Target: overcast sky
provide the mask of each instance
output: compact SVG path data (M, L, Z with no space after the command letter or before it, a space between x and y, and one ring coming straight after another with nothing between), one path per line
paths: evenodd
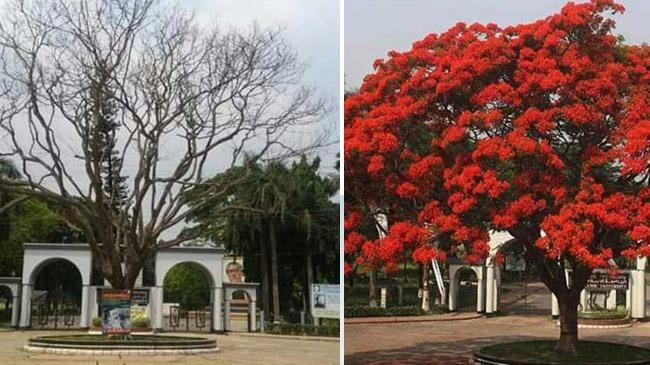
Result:
M470 24L475 22L484 23L494 22L502 27L536 20L558 12L567 1L560 0L527 1L517 0L347 0L344 5L345 29L344 55L346 87L355 88L359 86L364 76L372 71L372 62L378 58L384 58L390 50L404 51L410 49L413 42L421 39L430 33L441 33L460 21ZM615 33L623 35L628 43L650 42L650 32L648 32L648 17L650 13L650 0L618 0L626 8L626 12L615 17L617 24Z
M322 132L326 130L332 134L331 140L339 140L339 81L340 45L339 0L160 0L164 3L171 4L180 3L181 6L194 12L197 21L208 28L215 24L224 31L234 27L242 29L256 24L263 28L274 27L283 27L283 38L296 53L299 61L306 67L302 85L313 88L317 95L323 98L332 111L316 132ZM83 164L78 163L75 156L79 154L78 138L67 129L58 127L56 138L63 147L62 158L75 182L84 188L88 182ZM176 159L184 153L184 149L179 153L174 141L161 146L159 173L163 175L167 172L171 173L176 166ZM214 152L206 168L205 176L209 176L221 170L229 162L232 146L224 145L222 149ZM340 147L336 144L320 150L319 154L322 159L321 172L333 174L336 157ZM134 153L126 153L123 175L129 176L128 182L130 186L141 155ZM32 140L28 131L18 129L19 141L28 143ZM165 238L174 236L179 229L172 229L165 233ZM30 173L38 179L40 170L30 169ZM8 143L7 136L0 135L0 143ZM3 9L8 0L0 0L0 9ZM49 187L54 183L49 178L43 184ZM300 135L299 131L292 131L291 136ZM300 146L306 143L289 143ZM224 152L227 158L222 158Z
M267 27L283 26L285 39L297 52L299 59L306 67L304 78L305 85L315 88L320 95L326 98L333 110L329 117L335 129L339 126L339 49L340 30L338 0L183 0L187 7L196 10L197 20L205 24L216 22L221 27L247 27L254 23ZM335 154L340 150L337 144L322 151L323 167L328 172L334 172ZM338 129L334 133L338 136Z

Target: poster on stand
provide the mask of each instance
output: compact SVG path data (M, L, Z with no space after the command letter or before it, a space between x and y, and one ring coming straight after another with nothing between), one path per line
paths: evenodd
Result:
M100 304L102 320L102 334L129 334L131 331L131 321L130 317L131 305L131 292L127 290L103 290L101 293L101 300Z

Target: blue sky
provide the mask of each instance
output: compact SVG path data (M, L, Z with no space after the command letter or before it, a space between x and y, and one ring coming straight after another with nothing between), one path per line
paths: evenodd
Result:
M443 32L459 21L470 23L478 22L483 23L493 22L501 26L511 25L535 20L559 11L566 1L560 0L526 1L512 0L346 0L344 6L345 28L345 40L344 49L345 65L344 69L347 87L359 87L364 76L372 71L372 62L377 58L384 58L389 50L408 50L414 41L424 38L426 34ZM650 32L647 25L650 12L650 1L642 0L618 1L626 7L626 13L614 17L617 22L615 33L623 35L628 43L650 42Z

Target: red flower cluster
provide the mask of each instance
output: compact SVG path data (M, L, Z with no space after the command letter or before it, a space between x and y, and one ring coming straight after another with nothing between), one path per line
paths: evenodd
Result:
M650 174L650 47L621 45L612 33L614 23L607 15L625 10L610 0L593 0L587 3L567 4L561 12L532 23L501 28L493 24L456 25L444 33L428 35L407 52L391 52L386 60L376 60L374 73L367 76L358 92L345 101L345 205L352 207L346 218L346 273L357 265L392 268L407 254L417 263L455 253L458 246L465 246L465 259L480 262L489 254L488 231L492 229L506 230L533 248L541 249L548 258L564 257L591 267L606 267L608 259L620 255L650 254L650 190L646 189ZM377 237L377 232L361 232L359 211L369 217L377 207L386 212L391 224L387 237L368 240L360 237Z

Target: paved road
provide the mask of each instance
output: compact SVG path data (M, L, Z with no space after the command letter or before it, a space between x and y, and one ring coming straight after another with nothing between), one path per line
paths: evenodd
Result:
M334 341L320 341L295 337L291 338L283 338L275 336L251 336L246 334L216 335L206 335L216 338L221 351L213 354L182 356L81 356L57 355L28 353L21 350L28 338L39 334L38 332L6 331L0 329L0 364L25 365L121 365L176 364L201 365L300 365L304 364L317 365L332 365L339 364L339 343ZM45 332L52 335L56 332Z
M372 365L421 364L438 365L436 364L466 365L474 351L485 345L502 342L540 338L555 339L559 334L559 330L549 316L506 316L451 322L402 323L388 324L372 324L347 326L345 332L345 365L365 364ZM580 329L581 339L588 339L633 344L650 348L650 323L637 323L632 327L620 329Z
M345 365L363 364L374 365L420 364L435 365L441 364L467 365L472 353L479 348L489 344L530 339L556 339L559 335L559 329L550 317L550 295L545 287L536 284L532 284L527 287L528 295L526 302L517 299L522 288L513 288L502 296L503 302L513 302L502 307L503 316L444 322L361 324L345 327ZM631 327L619 329L579 329L580 338L585 339L625 343L650 348L650 322L636 323ZM650 310L650 287L648 287L648 307Z

